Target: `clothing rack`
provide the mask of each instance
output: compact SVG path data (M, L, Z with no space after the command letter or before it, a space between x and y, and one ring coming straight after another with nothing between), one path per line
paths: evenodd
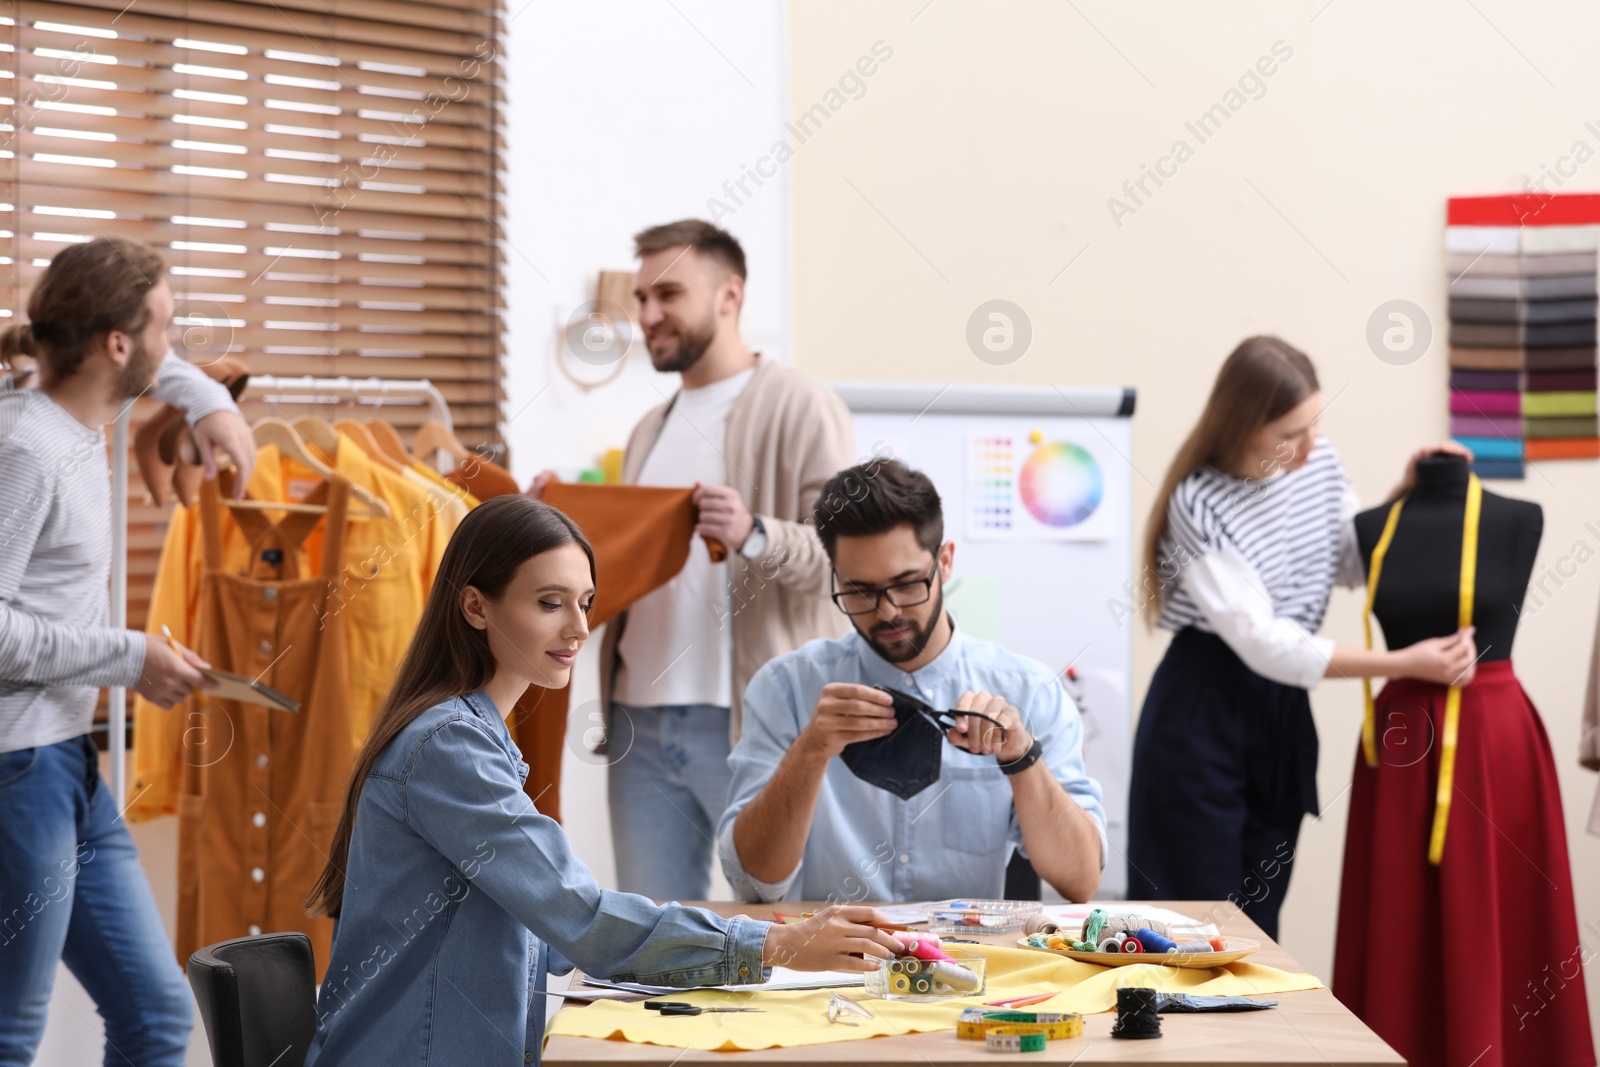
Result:
M247 388L266 396L348 399L355 401L373 398L380 406L385 400L412 399L427 402L433 418L454 431L450 408L442 393L428 379L400 380L374 378L252 375ZM121 629L127 626L128 448L132 404L127 404L113 424L112 497L113 548L111 590L111 626ZM126 732L127 692L122 686L108 689L108 738L110 750L110 789L120 811L126 806Z

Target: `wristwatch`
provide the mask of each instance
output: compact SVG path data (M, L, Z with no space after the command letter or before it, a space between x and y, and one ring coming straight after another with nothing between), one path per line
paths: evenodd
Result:
M743 543L738 547L737 551L744 559L759 559L765 552L767 540L765 528L759 516L752 515L752 529Z
M1000 762L998 754L996 758L1003 773L1009 776L1017 774L1028 769L1042 758L1042 745L1036 738L1027 752L1010 763Z

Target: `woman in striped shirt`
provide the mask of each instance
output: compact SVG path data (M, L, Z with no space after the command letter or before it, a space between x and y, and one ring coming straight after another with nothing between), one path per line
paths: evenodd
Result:
M1315 776L1318 744L1307 692L1324 677L1416 677L1443 684L1469 681L1476 652L1470 630L1389 652L1345 648L1317 635L1334 584L1359 585L1364 575L1351 520L1359 505L1337 454L1317 426L1322 404L1314 367L1303 353L1275 337L1252 337L1241 343L1222 365L1205 409L1167 472L1147 529L1141 590L1145 611L1174 636L1152 680L1137 729L1130 789L1129 899L1229 899L1275 938L1303 814L1318 814ZM1414 477L1415 455L1391 498L1408 490ZM1417 453L1464 450L1451 442Z

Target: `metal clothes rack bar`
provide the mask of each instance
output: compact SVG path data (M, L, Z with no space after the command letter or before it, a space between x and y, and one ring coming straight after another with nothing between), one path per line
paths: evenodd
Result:
M338 377L251 375L248 388L269 396L348 399L355 400L417 399L428 403L433 417L454 431L449 405L440 391L427 379L408 380ZM128 444L132 404L126 406L113 425L112 513L113 543L111 602L112 626L122 628L127 626ZM112 686L108 692L108 738L110 749L110 789L120 809L126 802L126 689Z

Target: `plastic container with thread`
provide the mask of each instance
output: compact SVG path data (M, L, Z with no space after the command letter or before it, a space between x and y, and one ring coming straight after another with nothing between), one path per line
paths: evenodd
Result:
M987 960L982 956L946 945L947 961L923 961L907 955L880 962L878 967L864 976L866 990L872 995L892 1000L933 1001L981 994L985 987Z

